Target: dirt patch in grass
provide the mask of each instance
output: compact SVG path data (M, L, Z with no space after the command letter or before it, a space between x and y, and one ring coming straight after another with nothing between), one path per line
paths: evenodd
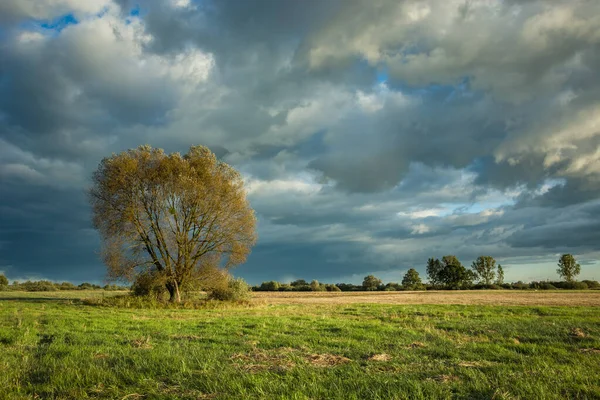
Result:
M437 291L415 292L406 291L400 292L344 292L340 293L330 292L255 292L252 301L264 304L342 304L365 303L398 304L447 304L470 305L502 305L557 306L600 306L600 291L571 292L567 291L551 291L547 292L503 290L468 290L466 291Z
M407 346L408 349L423 348L427 346L424 343L420 342L416 341L418 342L414 342Z

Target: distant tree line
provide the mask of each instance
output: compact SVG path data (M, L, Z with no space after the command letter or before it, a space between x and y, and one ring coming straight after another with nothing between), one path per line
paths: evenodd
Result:
M301 278L290 283L282 283L275 281L268 281L253 287L253 291L327 291L331 292L344 291L389 291L412 290L445 290L468 289L531 289L540 290L563 289L600 289L600 283L592 280L575 281L575 277L580 273L580 266L571 254L563 254L559 259L557 272L565 281L546 281L525 283L521 281L510 283L504 283L504 271L501 265L491 256L479 256L472 264L469 270L453 255L445 255L441 259L433 258L429 259L426 266L426 271L429 282L423 283L417 271L413 268L408 270L400 283L391 282L384 284L382 280L372 275L366 276L361 285L347 283L325 284L314 280L309 283Z
M15 281L10 285L7 279L4 275L0 275L0 290L28 291L29 292L42 292L66 290L106 290L110 291L123 290L129 290L129 286L123 286L112 284L102 286L86 282L76 285L69 282L56 283L51 281L45 280L19 282Z
M600 289L600 282L592 280L575 281L575 277L580 273L581 268L572 254L564 254L559 258L557 273L564 281L535 281L527 283L520 281L509 283L504 283L504 272L502 267L492 256L481 256L476 259L468 270L454 255L445 255L441 259L433 258L428 259L426 267L428 282L424 283L415 269L411 267L405 274L400 283L390 282L384 284L382 280L373 275L366 276L361 285L346 283L321 283L316 280L308 281L301 279L288 283L270 281L251 287L253 291L302 291L325 292L427 290L486 289L514 289L519 290L528 289L541 290L564 289ZM46 280L20 282L16 281L9 285L9 280L0 273L0 290L37 291L82 290L131 290L137 294L144 295L164 290L164 284L151 279L145 284L143 279L136 280L132 287L113 284L102 286L85 282L77 286L69 282L56 283ZM240 285L239 281L210 278L211 282L227 282ZM219 288L208 289L212 291L224 291Z

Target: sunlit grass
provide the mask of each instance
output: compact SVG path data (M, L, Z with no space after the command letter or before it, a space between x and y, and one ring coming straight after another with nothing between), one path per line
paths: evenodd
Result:
M193 310L127 309L83 305L71 300L83 295L69 292L65 300L43 300L39 297L0 301L0 398L13 399L48 398L57 399L114 398L143 399L175 398L188 399L208 398L349 399L514 398L531 399L600 398L600 313L598 308L588 307L348 304L288 305L284 304Z

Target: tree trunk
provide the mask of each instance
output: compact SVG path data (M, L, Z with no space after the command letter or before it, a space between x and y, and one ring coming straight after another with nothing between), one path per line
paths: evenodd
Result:
M172 302L181 302L180 292L179 290L179 286L176 281L173 283L168 283L167 282L166 287L169 293L170 297L169 301Z

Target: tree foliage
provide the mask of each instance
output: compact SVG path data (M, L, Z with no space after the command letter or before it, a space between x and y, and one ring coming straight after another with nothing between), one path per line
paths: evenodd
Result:
M404 289L409 290L418 290L424 288L420 277L417 271L413 267L407 271L402 280L402 285Z
M499 264L497 268L496 286L497 285L503 285L504 283L504 272L502 266Z
M568 282L574 282L575 278L580 272L580 264L576 262L575 257L571 254L563 254L559 259L557 273Z
M490 285L494 282L496 266L496 261L493 257L489 256L479 256L472 264L472 269L477 279L482 283L486 285Z
M440 277L440 272L443 268L443 264L441 263L439 259L429 258L427 264L426 270L428 277L430 283L435 286L442 284Z
M454 255L447 255L442 257L442 261L431 258L428 260L427 271L431 283L435 285L443 285L448 288L455 289L462 289L471 286L475 276L472 272L466 269Z
M5 275L1 274L0 275L0 287L7 286L8 286L9 282Z
M369 275L364 278L362 286L363 286L364 290L370 291L374 291L377 290L380 285L382 285L382 280L378 278L377 278L373 275Z
M93 208L93 221L102 239L102 257L108 268L109 277L133 281L140 273L152 272L162 279L172 301L180 299L180 290L187 285L201 281L215 272L215 268L227 269L245 260L256 240L254 213L247 200L241 176L235 169L220 160L206 147L193 145L183 157L178 153L169 154L149 146L140 147L103 159L93 177L93 186L90 191L90 201Z

